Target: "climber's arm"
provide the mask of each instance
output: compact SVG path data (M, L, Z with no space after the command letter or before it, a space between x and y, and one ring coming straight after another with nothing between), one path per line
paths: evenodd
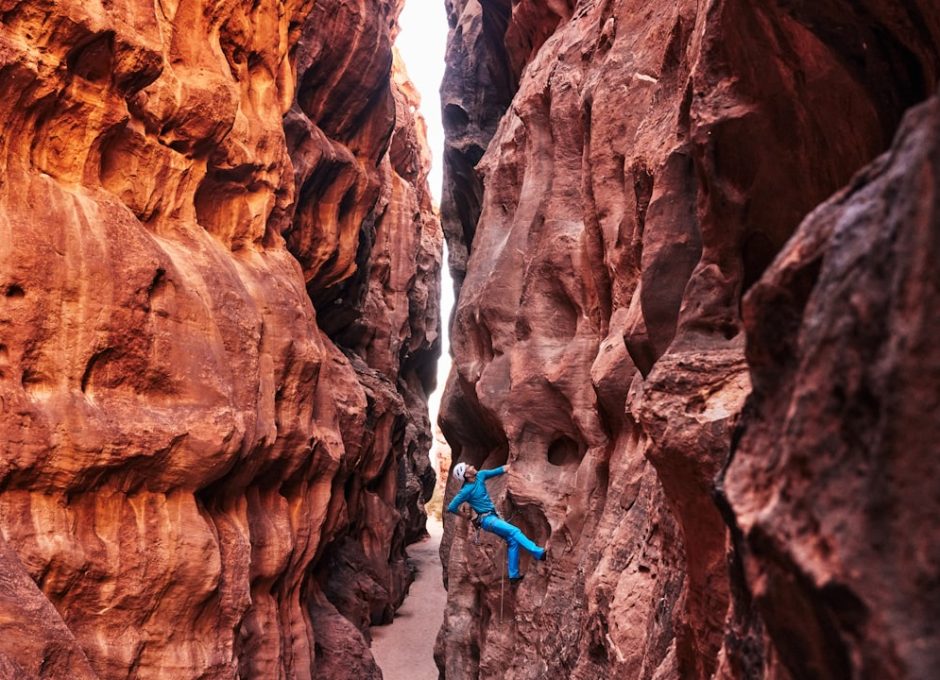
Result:
M458 514L458 508L466 499L469 494L472 487L470 485L466 485L456 494L447 507L447 511L454 514Z
M485 480L489 478L501 475L508 470L508 464L500 467L486 470L481 470L477 473L478 479Z

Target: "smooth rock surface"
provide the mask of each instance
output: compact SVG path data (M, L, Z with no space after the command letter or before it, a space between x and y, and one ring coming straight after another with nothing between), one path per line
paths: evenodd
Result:
M490 485L500 510L551 551L548 565L527 563L507 619L499 620L500 545L473 546L464 520L447 517L442 550L449 603L438 643L438 662L449 680L476 678L603 678L811 677L783 650L761 632L726 505L715 502L716 478L723 471L752 381L740 303L809 213L888 146L906 109L930 96L940 75L940 9L934 2L681 0L675 3L566 1L447 0L452 30L442 102L447 139L443 219L460 296L452 330L454 365L442 406L442 427L457 460L488 467L511 461L511 473ZM755 460L734 475L739 503L751 503L749 485L770 484ZM887 666L888 677L906 677L899 666ZM787 370L767 366L754 377Z
M431 440L425 405L439 344L437 289L441 239L426 185L429 159L411 85L392 55L398 0L126 2L0 2L0 531L3 536L0 661L13 677L266 678L379 677L365 641L370 623L389 620L411 581L403 547L423 534L423 505L435 482L426 455Z

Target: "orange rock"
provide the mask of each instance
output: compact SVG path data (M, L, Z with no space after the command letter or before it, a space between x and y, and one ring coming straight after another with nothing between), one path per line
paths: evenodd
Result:
M434 476L425 457L431 440L425 405L439 343L437 296L441 236L426 190L428 157L403 73L391 74L391 38L400 3L376 1L354 9L342 2L106 3L59 0L4 6L0 28L0 378L0 527L10 548L42 595L10 568L11 595L0 593L7 629L0 644L2 663L42 677L312 677L328 666L315 646L331 637L337 609L362 627L389 616L410 583L403 546L417 537ZM352 544L373 586L353 593L351 607L343 608L324 570ZM349 643L366 671L377 673L361 635ZM376 614L356 620L353 606Z

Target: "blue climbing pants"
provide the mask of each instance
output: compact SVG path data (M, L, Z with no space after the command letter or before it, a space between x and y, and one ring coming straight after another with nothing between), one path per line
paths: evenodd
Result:
M490 514L483 517L480 524L483 529L496 535L505 540L507 544L508 575L511 580L519 577L519 550L520 546L530 553L535 559L542 560L545 554L545 550L537 545L522 532L519 528L495 515Z

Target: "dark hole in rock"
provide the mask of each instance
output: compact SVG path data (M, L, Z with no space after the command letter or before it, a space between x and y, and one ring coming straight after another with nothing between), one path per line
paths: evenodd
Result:
M477 163L481 160L485 152L484 148L476 144L471 144L466 151L466 155L469 159L472 167L475 167Z
M73 49L66 58L69 71L80 77L93 82L98 82L109 79L112 70L113 44L114 32L105 32L88 42Z
M39 373L31 369L27 369L22 372L21 383L25 389L29 390L35 387L40 386L43 382L43 376Z
M16 284L12 284L6 287L6 297L13 298L20 298L25 296L25 291L20 285Z
M563 466L577 464L581 458L579 445L571 438L567 436L561 436L553 441L549 447L547 454L548 460L552 465Z
M465 127L469 122L469 117L465 110L460 106L451 103L444 106L443 117L446 129L453 129Z
M93 354L89 359L87 363L81 379L81 392L88 393L96 369L100 370L105 366L112 356L113 352L109 347Z
M380 492L384 477L384 475L379 475L373 479L368 482L365 487L368 492L376 494Z
M338 210L338 221L342 222L354 209L357 203L357 193L355 187L351 187L344 195L341 200Z
M506 520L518 527L527 536L538 545L545 546L552 535L552 530L543 509L534 504L517 505L515 501L511 496L507 495L506 502L504 507Z
M598 628L602 628L606 629L606 625L600 624L592 627L588 651L591 659L597 663L604 664L609 663L608 653L604 641L606 630L595 630Z

